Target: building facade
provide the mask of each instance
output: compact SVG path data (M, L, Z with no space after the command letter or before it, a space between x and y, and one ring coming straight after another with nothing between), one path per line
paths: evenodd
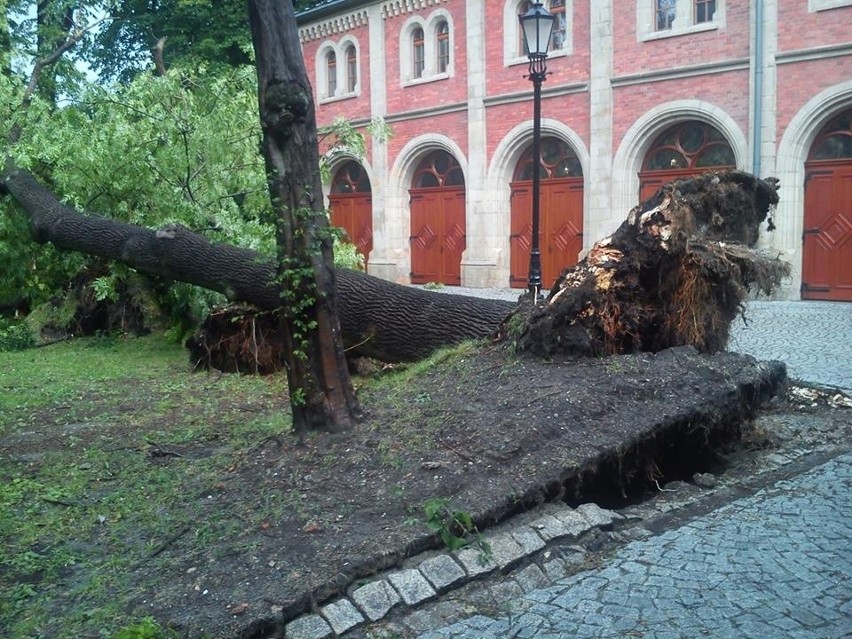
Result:
M852 301L852 27L852 0L545 0L556 20L542 93L541 246L545 287L597 240L613 232L633 206L667 180L715 168L732 167L780 179L780 203L774 216L776 230L763 236L762 245L791 263L793 273L778 297ZM328 196L333 218L368 257L368 272L391 281L488 287L526 284L529 251L533 100L518 18L532 4L526 0L332 0L299 15L303 53L314 88L320 126L343 117L368 133L366 158L335 154ZM368 125L383 120L392 132L387 137Z

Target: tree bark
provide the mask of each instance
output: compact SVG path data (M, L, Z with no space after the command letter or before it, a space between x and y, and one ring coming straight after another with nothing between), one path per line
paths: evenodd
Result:
M41 243L51 242L59 250L75 251L119 261L143 273L185 282L222 293L231 301L248 303L267 311L282 307L280 288L275 282L276 268L274 260L247 249L214 242L177 224L153 230L95 215L84 215L63 204L28 172L14 167L9 161L0 178L0 191L11 195L30 218L34 239ZM439 348L466 340L490 336L516 305L502 301L443 294L391 283L357 271L337 268L335 278L342 336L348 353L391 362L415 361L424 358Z

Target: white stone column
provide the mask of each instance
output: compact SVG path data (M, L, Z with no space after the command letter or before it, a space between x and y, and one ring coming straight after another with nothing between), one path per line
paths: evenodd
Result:
M613 210L612 176L613 156L613 93L611 82L613 71L614 46L613 35L613 0L597 0L591 2L590 21L591 47L589 168L584 178L584 227L583 248L585 252L598 240L613 232L626 212Z
M463 286L480 287L507 286L509 275L507 267L497 270L498 258L504 244L508 246L508 228L499 228L496 211L487 209L487 137L486 114L484 102L486 87L486 44L484 31L486 12L486 0L467 0L466 5L466 17L467 31L464 39L458 37L457 42L466 42L468 102L467 119L468 173L466 181L466 249L462 257L461 276Z
M394 243L397 234L393 227L401 216L398 211L392 210L389 206L389 174L387 145L385 141L374 136L370 139L371 145L373 233L373 249L371 253L368 268L370 274L392 281L398 281L401 276L398 265L398 250ZM382 15L381 4L377 3L368 6L369 44L369 54L370 66L367 80L370 84L371 110L371 118L384 118L387 114L387 77L385 47L386 36L384 19Z

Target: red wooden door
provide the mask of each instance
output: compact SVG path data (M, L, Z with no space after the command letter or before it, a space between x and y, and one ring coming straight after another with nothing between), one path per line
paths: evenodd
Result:
M806 164L805 202L803 237L802 299L852 301L852 161L845 159L836 161L819 161Z
M583 223L583 177L556 178L540 182L540 243L543 288L549 289L563 269L576 264L582 247ZM531 212L532 208L532 181L512 182L510 234L510 285L514 287L526 287L528 282L529 260L532 232Z
M462 254L466 247L465 225L465 187L413 188L410 192L411 232L410 242L411 252L411 283L416 284L423 284L432 282L459 286L461 282L461 262Z
M373 244L372 223L372 199L370 193L346 193L344 194L331 194L329 198L332 224L342 228L346 231L349 241L355 245L359 253L363 254L366 267Z

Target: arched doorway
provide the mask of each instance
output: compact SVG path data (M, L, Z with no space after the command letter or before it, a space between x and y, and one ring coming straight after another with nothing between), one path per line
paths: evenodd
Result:
M461 285L461 257L466 247L465 202L465 189L463 172L456 159L446 151L437 150L428 154L419 164L414 174L410 191L411 234L410 238L411 256L411 283L422 284L433 282L451 285Z
M332 224L342 228L346 231L349 241L353 243L364 258L366 267L373 244L372 221L372 198L369 178L361 165L351 159L341 166L336 172L331 184L331 190L329 198Z
M711 170L734 168L736 163L734 153L729 143L721 132L710 124L698 121L686 121L670 127L657 137L645 157L642 169L639 174L639 197L641 202L649 198L663 185L674 180L692 176Z
M554 137L547 137L541 140L541 153L539 165L540 185L539 213L540 217L540 244L542 267L542 282L545 289L549 288L563 269L575 265L582 247L583 225L583 173L579 159L566 142ZM526 287L528 279L529 257L532 234L532 181L534 166L531 147L519 159L511 185L510 270L510 286L515 287Z
M802 299L852 301L852 107L830 121L820 132L811 147L805 167L805 184L803 238Z

